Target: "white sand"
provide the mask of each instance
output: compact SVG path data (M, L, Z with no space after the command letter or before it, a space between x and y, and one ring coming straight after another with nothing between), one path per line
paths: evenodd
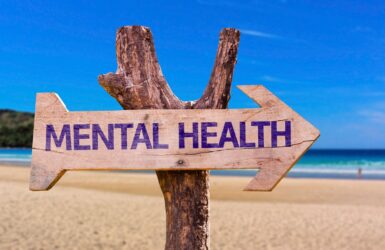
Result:
M0 249L164 249L165 221L164 204L154 175L76 172L67 173L56 187L47 192L32 192L28 190L28 169L12 167L0 167ZM211 228L211 249L385 249L385 181L357 181L285 179L277 189L271 193L259 193L241 192L239 188L247 184L247 178L212 177Z

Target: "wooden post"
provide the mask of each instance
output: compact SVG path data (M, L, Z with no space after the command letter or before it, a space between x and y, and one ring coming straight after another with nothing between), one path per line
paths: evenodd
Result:
M175 96L164 78L158 62L150 29L142 26L124 26L117 31L116 42L116 51L118 68L116 73L109 73L98 77L99 84L113 97L117 100L124 109L226 109L230 98L230 93L233 71L235 64L240 34L238 30L230 28L223 29L220 34L220 38L215 62L209 82L201 98L195 102L183 102ZM158 180L165 199L166 219L166 249L209 249L209 171L157 171Z

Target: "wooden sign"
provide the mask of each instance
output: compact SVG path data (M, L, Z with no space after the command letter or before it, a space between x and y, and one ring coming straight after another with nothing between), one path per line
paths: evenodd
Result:
M37 94L33 142L30 190L49 190L67 170L179 170L222 169L260 169L255 178L246 186L245 190L272 190L281 179L319 136L319 131L260 84L259 86L238 86L243 92L259 104L261 108L252 109L218 110L132 110L93 112L68 112L60 98L54 93Z

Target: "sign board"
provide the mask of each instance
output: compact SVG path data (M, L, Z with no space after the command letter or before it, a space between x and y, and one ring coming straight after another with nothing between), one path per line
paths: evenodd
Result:
M281 179L319 136L319 131L261 85L256 86L238 86L243 92L259 104L260 108L251 109L197 110L133 110L90 112L68 112L60 98L54 93L37 94L33 141L32 162L30 185L30 190L49 190L67 170L174 170L229 169L260 169L255 178L246 186L245 190L272 190Z

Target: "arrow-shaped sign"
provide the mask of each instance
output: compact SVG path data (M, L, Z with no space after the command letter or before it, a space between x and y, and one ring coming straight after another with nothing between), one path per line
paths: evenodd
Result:
M188 170L211 169L259 169L258 173L244 189L253 190L268 191L273 189L282 178L314 142L319 136L319 131L260 84L259 86L238 86L243 92L259 104L261 108L253 109L221 110L136 110L89 112L68 112L60 98L54 93L37 94L33 142L30 190L49 190L67 170Z

